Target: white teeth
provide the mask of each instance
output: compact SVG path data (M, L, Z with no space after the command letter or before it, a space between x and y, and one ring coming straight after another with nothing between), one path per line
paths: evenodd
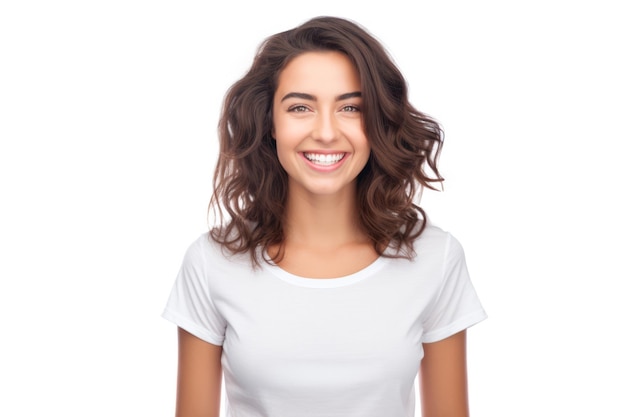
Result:
M308 153L304 153L304 156L310 161L318 165L332 165L340 161L345 155L345 153L333 154L324 154Z

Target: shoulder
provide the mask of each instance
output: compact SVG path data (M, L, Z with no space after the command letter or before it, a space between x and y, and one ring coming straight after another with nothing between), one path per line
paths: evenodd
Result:
M214 263L224 259L221 246L212 239L209 232L204 232L197 237L188 247L185 253L184 259L185 265L194 265L198 266L210 264L214 264Z
M427 269L432 274L441 276L446 274L449 269L465 263L465 256L463 248L460 242L451 232L432 222L427 222L426 226L422 232L414 241L413 247L414 251L414 255L409 263L406 267L411 268Z
M446 254L458 253L463 251L462 246L458 239L449 231L429 221L423 231L416 239L414 243L416 252L419 256L420 252L439 252Z
M211 238L209 232L204 232L197 237L188 247L185 254L185 259L188 260L198 261L203 260L208 256L215 250L214 243Z
M250 269L251 265L250 257L246 254L234 254L230 252L222 245L214 240L209 232L204 232L197 237L187 248L184 258L184 266L187 268L192 268L202 275L222 275L234 269Z

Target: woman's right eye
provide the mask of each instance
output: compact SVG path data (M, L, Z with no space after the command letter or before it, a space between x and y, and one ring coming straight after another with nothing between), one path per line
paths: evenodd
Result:
M295 112L297 113L304 112L308 111L308 108L306 106L302 105L295 105L288 108L289 113L290 112Z

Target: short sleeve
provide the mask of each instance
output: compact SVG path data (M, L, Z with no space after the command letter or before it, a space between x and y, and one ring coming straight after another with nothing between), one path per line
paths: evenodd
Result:
M448 234L442 271L443 275L441 286L432 304L424 323L424 334L422 340L426 344L444 339L473 325L483 320L487 317L470 279L463 249L457 239Z
M206 252L208 245L202 239L209 239L205 234L189 247L185 255L162 316L173 323L199 338L214 345L222 345L224 340L225 323L218 311L211 296Z

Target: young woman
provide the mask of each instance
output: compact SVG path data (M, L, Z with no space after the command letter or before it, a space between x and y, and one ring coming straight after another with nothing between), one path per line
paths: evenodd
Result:
M229 417L414 417L415 407L415 380L419 370L423 417L468 416L465 329L486 317L469 279L461 246L453 236L430 224L415 199L420 189L442 181L436 165L443 134L438 124L408 103L406 82L379 42L357 24L340 18L320 17L267 39L261 46L248 73L228 90L220 123L220 155L214 178L214 194L211 204L221 222L194 242L187 252L163 316L179 326L177 417L218 417L223 375Z

